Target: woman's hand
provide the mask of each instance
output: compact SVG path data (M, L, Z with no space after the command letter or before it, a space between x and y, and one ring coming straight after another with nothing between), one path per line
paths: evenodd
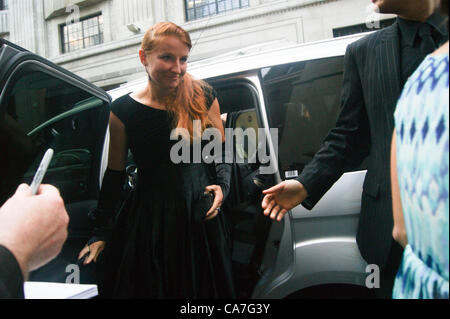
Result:
M79 260L85 256L86 256L85 261L84 259L83 265L87 265L91 263L92 261L97 262L97 259L100 254L103 250L107 242L103 241L98 241L88 245L88 244L83 248L79 254L78 259Z
M205 193L210 193L211 191L214 195L214 200L213 204L209 210L206 215L205 222L214 218L219 214L221 210L220 210L222 203L223 199L223 195L221 187L218 185L210 185L205 188Z

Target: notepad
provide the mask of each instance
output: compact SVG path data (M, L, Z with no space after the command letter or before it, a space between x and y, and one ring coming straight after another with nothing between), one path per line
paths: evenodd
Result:
M24 282L24 291L25 299L89 299L94 297L98 295L98 290L97 285L90 285L68 284L59 283L41 282Z

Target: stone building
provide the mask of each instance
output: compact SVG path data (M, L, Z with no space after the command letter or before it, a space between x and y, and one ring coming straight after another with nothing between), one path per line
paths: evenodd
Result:
M0 0L0 36L51 60L103 88L110 89L144 74L137 55L143 34L148 27L159 21L172 21L190 32L194 45L190 58L193 61L251 46L275 44L279 46L284 44L309 42L357 32L366 31L391 23L393 17L376 15L370 9L371 1L367 0Z

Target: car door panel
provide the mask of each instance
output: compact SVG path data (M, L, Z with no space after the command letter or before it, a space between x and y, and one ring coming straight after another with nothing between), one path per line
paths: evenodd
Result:
M365 173L364 164L354 170L346 172L322 198L310 212L301 205L291 210L284 218L284 231L279 246L277 263L265 282L258 286L253 297L281 298L308 287L333 283L356 285L364 285L365 271L366 265L359 252L355 241L360 209L362 189ZM343 56L297 62L262 69L259 77L262 84L270 127L279 129L279 170L283 180L297 177L319 149L330 129L334 126L339 112L343 70Z
M67 276L65 270L68 264L76 264L79 251L90 237L92 225L87 214L95 208L98 197L105 138L109 120L110 98L107 93L75 75L44 59L3 40L0 40L0 63L2 67L0 74L1 91L0 96L0 132L4 133L0 141L3 151L0 155L4 165L0 176L4 177L0 194L0 201L3 202L21 182L30 183L45 152L48 148L54 149L54 155L42 183L52 184L59 189L70 218L69 227L69 235L61 253L54 261L30 275L30 280L56 281L63 282ZM85 276L84 280L93 280L93 277Z

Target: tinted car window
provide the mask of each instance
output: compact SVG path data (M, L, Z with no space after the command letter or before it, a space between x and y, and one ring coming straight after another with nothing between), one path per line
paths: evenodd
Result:
M295 63L263 69L262 74L265 93L267 98L269 122L271 128L278 128L279 137L279 163L281 176L288 178L299 174L305 165L309 163L322 144L330 129L335 125L340 107L340 97L343 75L343 56Z
M251 90L245 85L239 84L232 84L227 86L215 87L217 94L218 101L220 106L221 113L230 113L252 108L254 107L254 97Z
M58 187L66 204L86 200L95 196L98 188L98 168L100 149L103 144L103 136L99 129L100 125L105 119L105 110L103 101L87 92L56 77L47 72L34 71L23 67L20 71L15 73L4 93L6 94L1 105L0 122L1 172L2 180L0 192L0 203L4 202L21 182L31 183L33 177L43 155L48 148L54 148L54 156L43 182L52 184Z

